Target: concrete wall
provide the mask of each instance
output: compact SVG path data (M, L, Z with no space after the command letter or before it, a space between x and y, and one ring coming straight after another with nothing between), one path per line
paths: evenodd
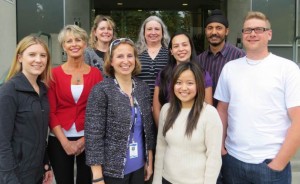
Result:
M90 14L91 16L90 9L90 1L88 0L84 0L76 1L76 3L74 3L74 0L65 0L65 14L64 12L65 20L65 25L70 24L74 24L75 20L77 22L79 22L80 26L88 32L89 35L90 27Z
M0 80L4 74L8 69L10 66L15 49L16 45L16 7L15 0L0 0L0 25L1 23L0 30L1 39L0 44Z

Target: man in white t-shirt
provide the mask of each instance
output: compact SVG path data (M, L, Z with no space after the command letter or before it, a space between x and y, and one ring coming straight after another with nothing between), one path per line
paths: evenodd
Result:
M257 184L274 183L291 184L291 169L289 161L297 151L300 143L300 71L297 65L291 61L273 54L268 51L268 43L272 37L272 32L270 23L266 16L260 12L249 12L244 21L242 38L246 53L245 57L230 62L225 65L220 76L214 97L219 101L217 108L224 126L222 155L223 159L222 172L225 183L253 183Z

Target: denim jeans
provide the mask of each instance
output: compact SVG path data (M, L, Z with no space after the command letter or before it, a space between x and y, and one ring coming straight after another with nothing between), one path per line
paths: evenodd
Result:
M277 171L270 169L267 165L273 160L267 159L263 162L259 164L252 164L243 162L239 160L228 154L223 157L222 173L224 184L291 184L291 168L290 163L281 171Z

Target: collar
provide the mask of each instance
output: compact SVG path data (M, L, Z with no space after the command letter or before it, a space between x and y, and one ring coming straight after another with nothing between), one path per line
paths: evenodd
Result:
M30 92L36 93L29 81L26 77L22 72L19 72L11 79L15 86L15 88L17 91ZM41 81L37 80L37 83L40 88L40 95L46 94L47 91L45 86Z
M220 51L216 53L216 55L220 53L224 58L227 54L229 50L229 45L226 41L224 45L224 46ZM208 53L209 54L213 54L209 46Z

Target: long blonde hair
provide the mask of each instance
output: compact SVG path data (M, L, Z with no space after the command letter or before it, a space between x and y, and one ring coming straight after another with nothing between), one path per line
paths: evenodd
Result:
M50 54L48 48L48 47L44 41L40 38L36 36L32 35L30 35L25 37L18 43L18 44L14 55L11 67L5 81L8 81L18 73L22 71L22 66L20 62L18 61L19 55L20 55L29 47L33 45L39 44L40 45L45 49L47 56L47 61L45 70L43 71L39 77L40 80L44 82L46 86L48 86L51 79L51 69Z

